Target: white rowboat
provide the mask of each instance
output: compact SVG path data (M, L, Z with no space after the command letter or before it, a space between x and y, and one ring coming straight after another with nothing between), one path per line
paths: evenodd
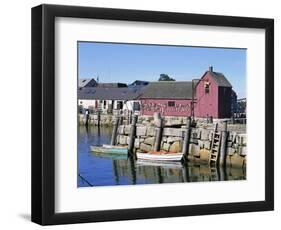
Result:
M156 161L181 161L183 156L183 153L161 153L157 154L153 153L143 153L137 152L136 155L137 155L137 159L143 160Z

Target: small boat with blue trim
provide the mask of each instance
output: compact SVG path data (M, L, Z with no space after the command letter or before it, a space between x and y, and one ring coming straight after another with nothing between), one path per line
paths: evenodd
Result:
M127 154L123 154L109 153L93 152L92 153L92 154L99 158L109 159L114 160L126 160L128 159L128 155Z
M93 152L97 153L101 153L116 154L122 154L126 155L128 154L128 150L127 147L116 146L110 145L104 145L100 146L90 146L90 150Z

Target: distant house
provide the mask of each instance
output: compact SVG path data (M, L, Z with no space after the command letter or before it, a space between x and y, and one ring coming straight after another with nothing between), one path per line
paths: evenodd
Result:
M149 83L149 81L135 80L137 81L135 81L128 86L131 87L137 87L142 86L140 87L147 86Z
M211 66L208 71L205 72L201 78L196 80L179 82L175 81L170 81L152 82L145 87L141 96L140 95L141 107L141 114L146 115L153 115L154 112L159 112L165 116L190 116L194 114L195 117L206 117L211 116L215 118L227 118L231 117L231 108L233 91L230 83L222 73L214 72Z
M93 87L90 88L83 88L78 90L78 104L80 107L92 110L100 110L104 113L112 113L113 110L126 111L140 111L140 103L138 99L142 89L127 88L123 87L119 88L113 88Z
M79 79L78 83L78 87L80 88L89 87L95 87L97 84L96 80L92 78L90 79Z
M247 102L246 98L241 98L237 100L237 110L236 112L241 115L241 114L245 114L246 116L246 108Z

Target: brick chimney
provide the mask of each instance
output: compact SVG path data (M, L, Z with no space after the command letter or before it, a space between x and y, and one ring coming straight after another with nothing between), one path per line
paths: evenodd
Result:
M209 66L209 72L213 72L213 66Z

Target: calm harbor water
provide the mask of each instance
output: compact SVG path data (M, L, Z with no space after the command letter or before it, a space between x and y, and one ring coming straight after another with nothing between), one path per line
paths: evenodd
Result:
M240 180L246 179L245 169L228 167L224 169L222 168L211 168L207 165L193 165L186 163L159 163L135 161L134 159L121 156L103 155L90 152L90 146L94 145L98 146L104 144L109 144L111 136L111 128L107 127L90 127L87 129L83 126L79 126L78 131L78 187L117 185L147 184L166 183L194 182L211 181Z

